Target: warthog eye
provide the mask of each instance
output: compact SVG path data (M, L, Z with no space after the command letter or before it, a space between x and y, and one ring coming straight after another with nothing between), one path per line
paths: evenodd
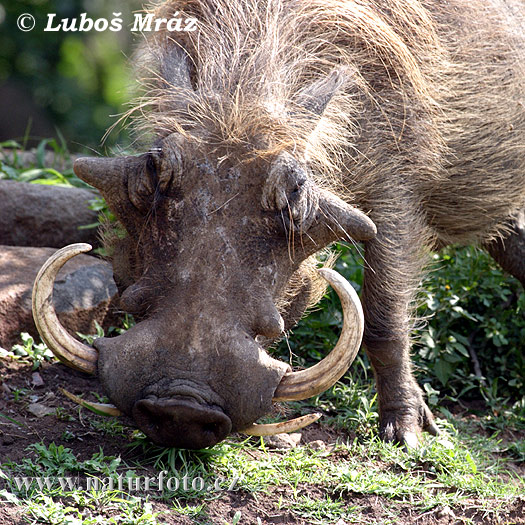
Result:
M300 198L301 192L303 192L305 187L305 184L307 181L306 177L297 181L289 196L288 200L290 201L294 201Z
M158 179L157 175L158 169L157 167L159 163L158 160L158 155L163 153L161 149L155 151L151 151L147 153L146 162L146 173L149 178L157 185Z
M315 217L317 209L318 198L311 182L305 178L297 182L294 188L289 194L287 200L287 206L282 212L284 224L288 228L293 228L299 231L303 231L307 230Z
M153 153L149 152L142 156L142 169L130 174L127 179L128 185L128 191L129 199L138 210L144 213L148 211L151 207L153 202L152 197L158 183L157 168L157 163Z
M155 206L159 197L167 193L170 187L180 179L182 168L182 156L177 144L166 143L161 146L160 145L152 147L147 153L143 155L143 168L128 179L128 187L129 197L131 201L141 212L146 213Z

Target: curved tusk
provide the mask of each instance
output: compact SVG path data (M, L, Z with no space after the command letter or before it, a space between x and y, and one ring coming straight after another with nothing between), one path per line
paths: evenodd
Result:
M318 420L323 415L319 413L313 413L290 420L272 424L254 424L240 432L248 435L257 436L264 436L293 432L309 425Z
M285 401L306 399L323 392L332 386L348 369L358 352L364 332L364 317L362 307L358 295L350 284L340 274L330 269L324 268L318 270L321 276L334 288L340 299L344 316L342 333L334 349L321 361L312 367L301 371L287 373L282 379L275 392L273 401Z
M81 343L72 337L59 322L52 303L53 287L57 274L64 264L74 256L92 250L91 244L79 243L67 246L59 250L49 258L40 270L35 280L33 289L32 302L33 317L37 328L43 340L56 357L70 367L92 374L96 371L98 353L95 349Z
M62 388L58 389L68 398L74 402L90 410L99 415L110 416L115 416L117 417L122 415L122 412L118 408L111 404L95 403L87 401L73 394Z

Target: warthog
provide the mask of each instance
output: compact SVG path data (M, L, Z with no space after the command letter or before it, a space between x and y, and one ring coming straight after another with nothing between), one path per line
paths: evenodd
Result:
M138 104L139 130L150 146L146 154L116 158L77 159L74 170L80 178L99 189L122 226L124 234L107 236L123 307L140 321L122 336L97 339L92 348L79 344L57 326L49 299L53 276L66 258L86 248L77 246L59 253L43 271L34 296L41 333L62 360L84 371L97 372L110 399L158 444L194 448L214 445L232 431L263 433L275 429L250 425L271 408L272 400L302 399L325 390L344 373L361 343L361 309L348 284L330 269L320 271L341 296L346 320L337 348L313 369L297 372L266 354L265 346L283 335L319 297L325 283L316 270L316 254L338 239L365 242L364 343L375 372L379 401L381 436L413 445L422 430L438 431L410 369L411 306L429 251L453 243L479 243L506 269L525 284L525 107L523 0L242 0L173 0L152 7L155 18L196 18L196 32L160 30L151 34L136 57L145 94Z

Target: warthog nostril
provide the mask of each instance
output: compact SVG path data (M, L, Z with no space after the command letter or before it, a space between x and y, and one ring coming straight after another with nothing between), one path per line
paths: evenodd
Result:
M230 433L232 424L230 418L224 414L220 408L201 405L196 401L183 399L147 398L135 403L132 413L136 423L156 444L171 447L193 449L199 449L212 446L224 439Z

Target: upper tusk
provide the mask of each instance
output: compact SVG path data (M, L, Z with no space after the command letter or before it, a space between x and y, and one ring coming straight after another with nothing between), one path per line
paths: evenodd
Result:
M69 366L88 373L95 373L98 359L98 353L95 349L83 344L72 337L59 322L52 302L54 282L59 271L68 260L77 255L92 250L91 244L79 243L67 246L59 250L48 259L39 272L34 283L32 299L32 306L34 321L42 339L57 358Z
M344 316L342 333L334 349L321 361L312 367L301 371L287 373L282 379L275 392L273 401L301 400L314 396L330 388L348 369L357 354L362 340L364 329L364 317L360 300L352 286L340 274L330 269L324 268L318 270L321 275L334 288L340 299Z
M290 420L272 424L253 424L249 427L241 431L244 434L255 436L264 436L293 432L309 425L318 420L323 415L319 413L313 413Z

